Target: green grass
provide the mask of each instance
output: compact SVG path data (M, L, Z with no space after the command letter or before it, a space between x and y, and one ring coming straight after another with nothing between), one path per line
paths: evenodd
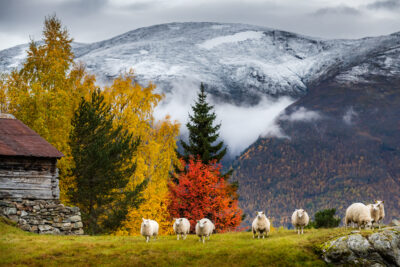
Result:
M124 266L256 266L326 266L320 258L318 249L322 243L332 238L350 232L343 229L335 229L307 230L303 236L298 236L294 231L284 230L276 230L265 240L252 239L252 234L248 232L216 234L205 244L200 243L194 235L190 235L187 239L177 241L175 236L160 236L158 240L145 243L144 237L92 236L58 236L40 235L24 232L12 226L0 221L0 266L95 266L99 265Z

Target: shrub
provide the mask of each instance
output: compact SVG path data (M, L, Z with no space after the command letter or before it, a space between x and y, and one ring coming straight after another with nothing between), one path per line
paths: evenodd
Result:
M333 228L338 226L340 222L340 218L335 217L336 210L337 209L334 208L330 209L326 209L316 212L314 221L310 223L310 226L316 228Z

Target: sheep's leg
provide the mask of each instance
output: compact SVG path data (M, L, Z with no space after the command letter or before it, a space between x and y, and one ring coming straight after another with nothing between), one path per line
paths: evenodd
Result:
M177 240L179 240L179 234L177 234Z
M205 238L206 240L205 236L202 236L203 245L205 242Z
M146 236L146 242L149 242L150 237L148 236Z
M256 230L255 232L254 228L252 228L253 236L253 240L255 238Z
M208 240L210 240L210 233L208 236Z
M258 233L258 239L260 239L260 232L258 230L257 235Z
M302 225L301 229L301 233L304 234L304 227Z
M187 234L184 234L183 237L184 240L186 240Z

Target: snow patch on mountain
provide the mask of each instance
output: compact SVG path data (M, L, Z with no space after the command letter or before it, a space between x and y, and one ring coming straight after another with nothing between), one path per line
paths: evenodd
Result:
M224 44L235 43L241 42L249 40L257 40L262 38L263 36L263 32L251 31L244 31L246 32L241 32L231 35L223 36L214 38L206 41L200 44L198 44L199 47L205 49L212 49L217 46Z

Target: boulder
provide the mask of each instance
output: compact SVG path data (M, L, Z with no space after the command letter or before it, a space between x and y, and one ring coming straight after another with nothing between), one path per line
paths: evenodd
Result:
M360 234L352 234L336 238L325 243L322 248L322 256L326 263L363 266L400 266L400 227L391 227L364 237Z

